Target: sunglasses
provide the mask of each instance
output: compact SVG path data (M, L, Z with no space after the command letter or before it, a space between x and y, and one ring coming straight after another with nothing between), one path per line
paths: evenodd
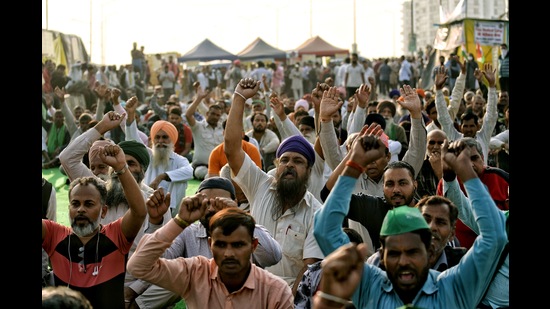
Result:
M437 143L439 145L441 145L445 142L443 141L437 141L431 140L427 143L430 145L435 145Z

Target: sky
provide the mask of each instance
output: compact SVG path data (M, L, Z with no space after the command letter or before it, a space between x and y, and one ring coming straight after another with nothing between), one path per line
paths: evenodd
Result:
M402 0L278 0L274 1L260 0L201 0L195 1L181 0L42 0L42 28L80 36L93 63L117 65L131 63L130 51L134 42L143 47L146 54L175 52L183 55L207 38L215 44L229 52L237 54L259 37L272 46L286 51L293 50L311 37L319 36L334 46L351 50L354 40L360 56L368 58L400 56L402 46L400 13ZM356 10L354 28L354 2Z

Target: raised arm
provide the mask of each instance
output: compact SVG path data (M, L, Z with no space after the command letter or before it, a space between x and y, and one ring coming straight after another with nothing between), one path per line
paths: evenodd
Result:
M74 134L77 130L78 128L75 121L79 120L75 118L73 112L70 110L65 101L65 88L61 89L57 86L54 90L54 95L58 98L61 103L61 110L64 116L65 120L64 122L72 138Z
M208 92L202 89L199 82L195 82L193 86L194 86L196 94L195 98L191 105L189 105L186 111L185 116L190 127L194 127L196 120L194 114L196 111L198 106L202 101L203 99L207 97L208 93Z
M234 93L230 111L226 123L226 127L224 137L224 151L231 169L234 175L238 174L243 163L245 153L241 145L243 126L242 122L245 102L248 98L253 97L257 92L260 86L260 81L257 81L251 78L246 78L239 81Z
M127 100L125 109L128 114L126 119L125 140L133 140L141 143L148 147L148 145L144 143L142 139L140 138L136 121L135 113L138 105L138 100L136 96L134 96Z
M126 197L129 208L124 215L122 221L122 232L129 241L133 241L140 229L147 214L147 211L143 197L139 186L132 174L129 170L126 161L126 157L122 149L117 145L110 145L100 148L99 155L103 162L112 167L114 171L114 177L118 177L123 188L125 197Z
M64 169L68 177L71 181L79 177L93 175L92 171L82 162L83 156L90 151L89 150L93 143L101 137L105 133L115 127L120 125L123 120L124 116L112 111L104 115L102 119L94 126L74 139L59 155L60 162Z
M421 103L416 91L416 89L412 88L408 85L404 85L400 90L401 95L403 96L404 100L398 102L401 106L409 111L411 118L411 130L408 148L402 160L410 164L414 169L416 177L421 169L426 152L427 134L421 111Z
M320 132L318 137L322 150L324 158L331 169L334 170L341 161L344 155L340 151L340 149L336 135L334 133L334 127L331 116L339 110L344 103L339 101L335 95L338 95L337 87L330 87L326 92L328 93L325 97L324 92L319 105L319 120Z
M315 213L314 228L314 235L324 255L330 254L340 246L349 242L349 239L342 229L342 224L349 211L351 198L357 179L363 172L367 165L385 155L386 147L379 137L383 132L378 124L370 129L366 124L360 134L354 141L350 151L344 160L332 174L331 179L335 174L336 171L341 172L323 207Z
M461 260L459 265L446 270L446 280L452 280L457 300L463 302L464 306L473 308L480 300L491 281L497 266L497 262L508 240L505 228L505 214L499 210L486 188L474 170L471 161L471 149L461 140L450 143L446 140L443 145L442 152L444 162L451 167L463 183L471 203L475 220L479 228L479 234L470 250Z
M463 96L466 82L466 65L461 61L457 55L453 56L458 64L460 65L461 69L460 73L455 82L454 89L453 87L450 99L450 103L447 109L451 119L454 121L458 112L461 100Z
M366 107L371 93L370 89L367 84L362 84L357 90L355 94L353 94L356 103L354 106L355 112L349 117L353 117L348 120L352 123L348 125L348 134L354 133L356 132L360 132L362 128L366 118Z

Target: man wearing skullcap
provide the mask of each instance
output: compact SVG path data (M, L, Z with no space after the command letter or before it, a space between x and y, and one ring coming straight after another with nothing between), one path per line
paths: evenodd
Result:
M210 206L198 223L189 225L183 232L179 232L168 249L164 253L163 257L167 259L175 259L180 257L187 258L195 256L203 256L208 258L212 258L212 252L208 243L208 239L210 235L208 228L208 224L211 218L222 208L237 207L235 188L231 180L221 177L210 177L202 181L197 190L195 195L186 197L186 201L199 201L202 199L201 194L203 194L211 201ZM134 300L140 308L163 308L176 303L182 298L175 293L159 286L140 280L143 283L142 290L136 290L131 298L127 298L127 300ZM258 240L258 245L252 255L253 262L258 266L263 268L278 263L282 256L281 246L263 226L256 224L254 231L254 235Z
M314 297L314 308L335 299L344 303L349 300L358 308L397 308L405 305L417 308L446 308L450 306L458 308L476 308L491 281L501 254L508 240L505 227L506 217L496 206L488 191L478 177L472 165L470 148L463 145L461 141L444 144L442 155L446 164L450 167L447 171L463 181L473 209L474 222L478 226L480 234L467 254L462 257L460 263L441 272L430 268L433 251L432 234L426 220L418 209L404 205L387 210L380 221L378 232L381 255L385 270L365 262L367 251L364 245L350 244L349 238L342 230L342 223L346 215L353 212L350 206L354 184L361 173L360 169L384 155L380 140L372 134L359 137L361 143L354 143L348 163L340 175L336 184L321 210L316 213L314 223L314 232L319 245L327 256L323 263L322 280L318 291ZM390 181L396 186L410 186L409 177L399 182ZM394 195L393 199L404 201L401 197Z
M115 221L124 215L129 208L126 196L117 174L99 158L99 153L105 146L115 144L110 140L99 140L105 133L116 127L120 126L124 119L120 114L112 111L105 114L97 124L80 135L59 155L61 163L71 181L80 177L95 176L105 181L108 190L106 203L108 210L100 223L105 225ZM144 182L144 174L151 160L144 146L137 146L138 142L132 141L123 141L121 148L125 154L127 166L124 170L134 177L140 188L144 201L155 191ZM167 211L163 213L148 213L130 249L130 256L134 252L143 234L153 232L171 219L171 213ZM88 152L91 167L87 167L82 161L82 157ZM125 285L130 285L135 279L126 272ZM137 97L131 97L126 104L137 104Z
M322 205L307 188L312 169L315 162L315 153L311 144L302 135L296 135L286 138L279 146L276 151L277 165L274 176L269 175L255 165L242 149L240 145L243 113L246 99L251 98L259 91L260 82L250 78L242 79L236 88L230 112L226 123L225 140L225 152L234 179L248 198L250 205L250 212L257 222L265 227L282 246L283 257L279 263L266 268L270 272L284 279L293 289L293 294L308 265L324 258L313 236L312 230L313 224L313 215Z
M162 186L166 192L170 192L172 197L170 205L170 210L173 216L177 212L177 208L182 198L185 197L188 181L192 179L193 171L188 159L174 152L175 146L178 139L178 133L176 128L171 122L164 120L157 120L153 124L150 130L150 139L152 148L146 147L150 158L150 162L144 176L144 182L154 189ZM128 119L126 123L126 141L131 140L138 140L138 131L134 116L137 104L129 104L127 103L125 107L128 114Z
M321 192L321 199L325 200L345 166L346 158L349 154L349 148L338 148L338 144L334 134L334 127L332 123L331 115L339 106L338 101L330 96L332 90L328 90L327 97L323 96L320 106L320 142L326 162L333 170L330 176ZM389 168L389 164L393 164L392 154L398 154L397 146L401 145L397 142L389 140L385 146L384 155L376 160L364 170L355 185L354 194L372 195L380 205L393 203L391 190L386 190L384 183L385 169ZM401 161L405 163L401 168L410 169L412 173L411 179L413 180L421 167L426 149L426 133L425 126L421 118L421 108L418 96L410 86L406 85L403 90L406 101L402 103L411 112L413 123L409 145L409 149ZM378 244L377 239L381 221L380 217L364 221L366 217L358 216L356 217L348 217L348 225L359 232L369 247L369 254L374 253ZM379 113L365 115L365 108L367 104L368 92L365 86L361 86L355 96L358 104L354 118L354 122L359 121L362 127L368 115L370 124L375 123L370 121L377 117L383 127L386 121ZM411 185L411 193L403 193L405 199L414 197L414 189ZM355 129L349 134L359 133L362 129ZM371 220L375 220L377 224L373 225L366 224ZM364 201L360 201L357 206L363 206ZM388 135L382 134L386 139Z
M223 142L223 131L221 119L223 111L219 105L215 104L205 105L209 108L203 120L198 121L195 117L195 112L199 106L207 96L208 92L197 85L195 88L196 94L194 101L188 107L185 114L186 119L192 131L194 142L194 152L192 161L193 173L193 178L200 180L204 179L208 172L208 162L211 151L217 146Z

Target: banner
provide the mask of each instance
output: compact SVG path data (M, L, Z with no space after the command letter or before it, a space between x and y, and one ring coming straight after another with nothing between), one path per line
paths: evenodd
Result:
M504 42L504 38L505 26L503 22L492 22L476 21L474 24L474 41L479 43L481 45L488 45L490 46L499 45Z

